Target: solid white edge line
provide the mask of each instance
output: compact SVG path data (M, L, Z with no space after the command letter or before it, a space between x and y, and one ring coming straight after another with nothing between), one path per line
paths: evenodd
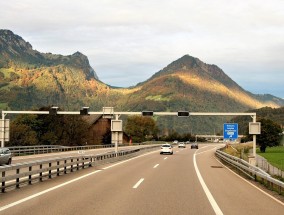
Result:
M142 178L132 187L135 189L137 189L139 186L144 180L144 178Z
M37 197L54 190L67 185L71 183L75 182L89 176L97 173L103 170L97 170L95 171L90 173L74 179L58 185L53 187L40 192L25 198L9 204L4 206L0 207L0 212L17 205L32 199Z
M93 172L92 172L77 178L71 180L53 187L40 192L30 196L17 201L6 205L1 207L0 208L0 212L25 202L42 195L49 192L57 189L67 185L71 183L75 182L84 178L102 171L102 170L97 170ZM105 170L107 169L118 165L129 161L135 159L157 152L159 150L156 150L151 152L126 160L122 161L113 165L103 168L104 171Z
M196 152L198 151L196 151L193 156L193 160L194 166L197 176L204 191L213 209L215 213L215 214L219 215L223 215L223 213L215 200L208 188L203 179L197 166L196 159Z
M280 204L284 206L284 203L272 196L268 193L256 186L247 180L236 173L230 169L221 162L215 157L216 160L223 166L231 172L246 182L261 192L266 195Z
M157 164L152 168L155 168L159 166L159 164Z

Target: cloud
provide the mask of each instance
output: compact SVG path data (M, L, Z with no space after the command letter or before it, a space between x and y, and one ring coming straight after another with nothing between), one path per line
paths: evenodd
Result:
M100 78L108 84L116 86L130 86L147 79L153 74L178 58L186 54L192 55L209 64L216 64L245 89L254 92L263 90L256 84L245 84L265 81L268 91L284 98L283 84L276 77L282 77L284 67L282 58L284 50L284 2L280 0L249 0L245 1L229 0L178 0L153 0L149 1L131 0L99 0L79 0L12 0L0 2L0 28L9 29L31 43L38 51L62 54L70 54L79 51L88 56L91 64L97 72Z

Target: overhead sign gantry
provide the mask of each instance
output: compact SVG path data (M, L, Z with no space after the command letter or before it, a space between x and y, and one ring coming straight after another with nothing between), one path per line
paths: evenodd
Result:
M256 134L260 134L260 123L256 122L256 113L250 113L216 112L191 112L187 111L167 112L144 111L138 112L115 112L113 107L103 107L103 111L99 112L95 112L89 111L89 107L84 107L79 111L59 111L57 107L51 107L50 111L8 111L2 110L2 118L0 127L1 127L0 135L1 141L1 147L4 147L4 143L8 140L7 136L7 132L9 132L9 127L8 129L5 123L5 116L8 114L45 114L58 115L62 114L84 115L103 115L103 117L113 119L118 121L111 125L114 125L113 132L117 132L116 138L116 150L117 152L117 147L120 134L118 133L123 131L121 128L118 132L118 127L122 127L122 121L118 123L120 115L131 115L154 116L176 116L180 117L199 116L251 116L253 120L250 125L250 132L253 136L253 156L255 159L256 153Z

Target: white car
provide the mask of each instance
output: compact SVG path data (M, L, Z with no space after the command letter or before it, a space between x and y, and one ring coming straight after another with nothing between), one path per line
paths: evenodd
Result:
M171 144L163 144L161 147L160 154L168 153L172 155L173 153L173 148Z
M180 142L178 145L178 148L186 148L186 146L184 142Z

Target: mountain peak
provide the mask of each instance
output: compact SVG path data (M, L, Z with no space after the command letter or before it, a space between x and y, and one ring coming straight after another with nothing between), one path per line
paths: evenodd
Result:
M32 68L37 67L41 67L45 66L49 67L61 65L78 69L84 72L86 79L89 80L93 78L99 80L95 72L90 65L87 56L78 51L71 55L65 56L61 55L57 55L50 53L42 53L37 51L33 49L30 43L25 41L23 38L15 34L9 30L0 30L0 67L8 68L12 65L16 65L24 68L28 67Z
M2 49L9 46L13 48L14 49L31 50L32 50L32 48L31 44L27 42L21 37L13 33L12 31L4 29L0 29L0 48Z

